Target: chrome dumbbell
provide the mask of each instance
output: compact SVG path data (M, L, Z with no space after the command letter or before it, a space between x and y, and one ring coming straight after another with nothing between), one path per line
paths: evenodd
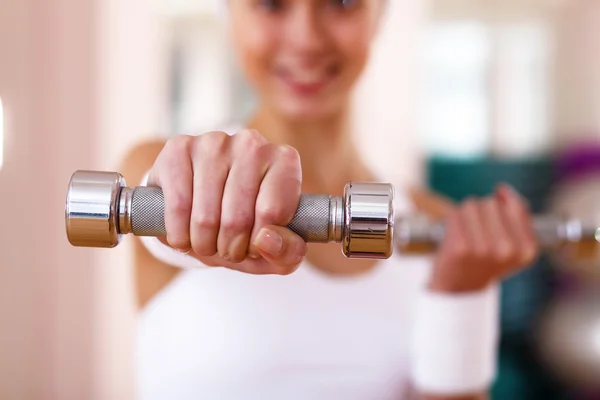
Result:
M404 253L427 253L434 250L444 238L444 225L419 215L394 215L394 189L392 185L383 183L348 183L345 188L343 196L336 197L317 194L303 194L294 217L288 227L297 233L307 242L316 243L338 242L342 244L342 252L347 258L389 258L395 249ZM110 248L117 246L124 235L131 234L138 236L162 236L166 234L164 219L164 197L161 189L156 187L127 187L124 177L117 172L77 171L72 175L67 191L65 213L67 238L73 246ZM539 215L534 220L536 234L544 247L555 247L565 243L596 242L599 227L585 225L579 221Z

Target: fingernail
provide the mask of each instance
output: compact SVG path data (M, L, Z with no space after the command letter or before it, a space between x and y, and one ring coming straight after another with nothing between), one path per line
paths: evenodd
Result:
M281 236L275 232L266 228L261 229L254 242L254 245L260 250L272 256L277 256L281 252L283 245L283 240Z
M191 252L191 248L187 249L177 249L178 251L179 252L185 255L189 254Z
M518 194L516 190L510 185L509 184L505 184L502 186L506 192L513 196L518 196Z
M514 192L508 185L504 184L500 184L496 186L496 194L498 195L505 200L509 197L514 196Z
M227 250L227 254L231 261L243 261L246 254L247 250L246 248L241 248L244 241L247 241L247 237L245 234L241 234L235 237L234 237L229 246Z

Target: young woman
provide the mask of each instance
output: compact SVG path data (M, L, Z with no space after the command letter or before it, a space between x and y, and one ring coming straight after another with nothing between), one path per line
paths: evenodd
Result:
M133 150L123 168L126 177L164 188L167 237L136 240L137 289L141 311L138 344L138 389L142 399L455 399L483 399L494 377L497 313L497 281L531 263L538 251L525 202L508 187L502 186L491 196L454 206L422 192L409 196L396 187L399 214L419 209L445 217L447 232L443 243L433 258L408 258L398 254L385 261L345 259L338 245L309 245L286 227L292 218L302 192L338 195L349 181L381 181L363 161L350 136L348 121L351 90L364 68L385 7L385 0L230 0L227 9L231 37L242 69L260 98L252 118L228 132L215 131L196 136L181 135L164 142L146 143Z

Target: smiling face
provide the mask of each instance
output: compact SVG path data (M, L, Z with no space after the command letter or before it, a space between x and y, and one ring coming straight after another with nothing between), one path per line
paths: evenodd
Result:
M347 105L351 91L367 62L371 43L376 32L383 0L229 0L229 7L231 36L242 68L247 78L256 90L263 105L287 118L318 119L337 113Z

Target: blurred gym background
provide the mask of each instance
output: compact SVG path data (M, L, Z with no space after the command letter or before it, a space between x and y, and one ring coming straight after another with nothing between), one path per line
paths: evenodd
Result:
M115 170L127 150L140 141L153 137L210 130L244 118L253 105L253 95L235 68L214 0L1 0L0 7L0 205L3 223L0 231L0 399L135 399L131 356L135 317L128 244L112 250L74 249L68 244L64 231L64 196L69 177L77 168ZM509 181L529 199L534 210L600 221L600 2L596 0L392 0L370 66L356 93L356 133L373 165L395 185L426 185L454 199L489 193L498 181ZM560 253L544 255L531 269L507 280L502 289L502 336L498 379L493 388L493 399L600 399L600 262L592 249L565 249Z

